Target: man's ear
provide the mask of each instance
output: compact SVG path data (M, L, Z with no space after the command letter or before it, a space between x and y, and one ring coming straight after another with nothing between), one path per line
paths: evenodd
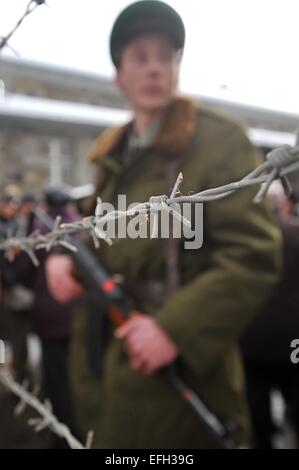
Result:
M117 70L114 80L114 82L119 89L123 91L124 91L124 86L121 75L119 71L120 70Z

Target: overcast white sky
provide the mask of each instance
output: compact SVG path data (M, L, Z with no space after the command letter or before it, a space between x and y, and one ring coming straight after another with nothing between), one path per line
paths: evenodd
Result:
M198 94L202 93L257 105L299 113L299 0L168 0L169 4L176 8L183 18L186 28L187 36L181 76L181 90L190 93ZM41 6L27 18L9 43L18 51L22 58L57 64L78 69L86 70L112 77L113 71L108 51L109 35L112 24L118 13L133 1L121 0L48 0L49 7ZM4 36L9 32L23 12L28 2L27 0L0 0L0 35ZM1 53L12 56L7 48Z

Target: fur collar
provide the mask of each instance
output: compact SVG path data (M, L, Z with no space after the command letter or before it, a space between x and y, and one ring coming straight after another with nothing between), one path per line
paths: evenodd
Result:
M163 121L162 126L156 137L154 144L155 148L171 155L175 155L185 150L191 139L195 131L196 119L196 114L198 107L197 103L188 98L177 97L167 112ZM128 129L131 122L117 128L111 129L103 133L97 140L95 146L91 149L87 155L87 159L92 162L96 162L108 156L111 156L117 152Z

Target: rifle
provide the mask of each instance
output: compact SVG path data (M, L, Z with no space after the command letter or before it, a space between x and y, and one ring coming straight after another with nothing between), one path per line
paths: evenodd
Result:
M106 313L114 326L119 327L130 318L139 314L130 303L121 288L110 275L86 244L77 238L69 236L66 239L78 250L70 253L86 286L93 291L98 301L97 303L100 310L103 310L103 302L104 302ZM193 390L184 382L179 373L177 363L174 363L160 370L162 374L175 389L184 401L190 405L201 423L220 448L230 448L233 446L230 437L231 433L235 430L235 423L229 423L225 426L207 407ZM45 212L42 216L40 209L37 216L51 228L54 222Z

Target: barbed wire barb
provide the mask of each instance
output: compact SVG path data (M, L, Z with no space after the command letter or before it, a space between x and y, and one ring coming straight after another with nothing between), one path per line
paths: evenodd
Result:
M22 385L15 381L7 367L0 367L0 383L8 390L20 399L20 400L15 409L15 415L20 416L28 406L35 410L41 417L31 418L28 421L29 426L33 427L36 433L40 432L46 428L48 428L55 434L61 438L66 440L71 449L90 449L92 445L93 435L93 431L88 432L85 446L76 438L72 434L68 427L64 424L60 422L54 414L51 402L46 399L43 404L38 398L39 387L35 386L32 392L29 391L29 381L24 381Z

